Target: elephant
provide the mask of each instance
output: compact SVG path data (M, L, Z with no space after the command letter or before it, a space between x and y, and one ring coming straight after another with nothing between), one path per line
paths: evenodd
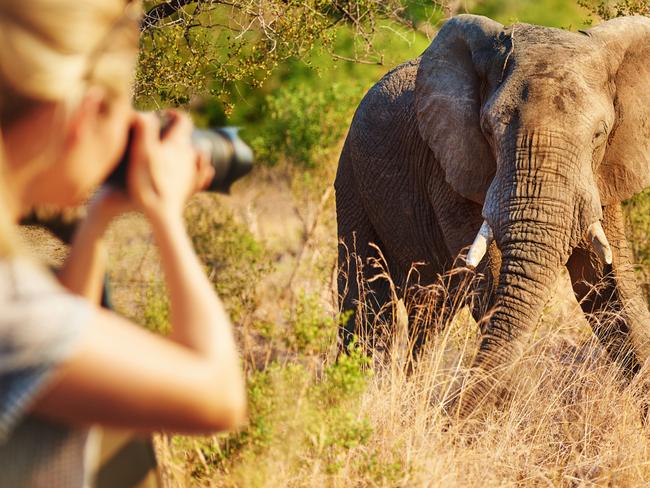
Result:
M567 268L574 291L596 337L627 379L637 374L650 356L650 314L633 270L633 258L625 234L622 202L650 186L650 19L638 16L617 18L578 32L520 23L507 27L486 17L465 14L447 20L422 55L393 69L367 92L356 111L343 147L334 184L339 244L338 285L342 310L354 311L342 328L341 339L347 345L364 321L361 303L374 312L392 300L396 293L368 262L382 252L399 293L404 294L407 272L417 262L421 284L432 283L451 268L469 245L464 268L486 276L477 292L486 297L489 307L472 310L480 325L481 339L471 372L479 379L452 404L458 416L468 416L493 388L497 372L510 362L525 332L535 326L563 268ZM609 321L600 321L599 312L608 312ZM367 281L367 288L360 286L357 275Z

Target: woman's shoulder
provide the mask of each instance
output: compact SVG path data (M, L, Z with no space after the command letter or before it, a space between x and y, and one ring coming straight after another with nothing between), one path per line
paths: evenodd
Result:
M46 268L27 258L19 257L8 259L0 259L0 307L3 311L0 315L0 375L11 366L18 367L31 363L26 356L31 356L35 362L46 359L57 360L63 352L59 348L79 333L88 320L92 307L85 299L69 292L59 284L53 274Z
M0 258L0 300L9 303L25 297L37 294L57 293L61 293L63 290L49 270L35 261L25 256L15 256L17 257Z

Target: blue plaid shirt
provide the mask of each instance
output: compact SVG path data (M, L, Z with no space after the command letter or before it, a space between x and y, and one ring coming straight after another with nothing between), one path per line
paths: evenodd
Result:
M36 396L43 391L59 363L71 354L83 328L90 323L92 306L80 297L70 294L45 270L25 258L0 259L0 486L80 486L83 481L83 444L86 434L67 427L28 417L28 412ZM65 462L60 459L62 454L66 456Z

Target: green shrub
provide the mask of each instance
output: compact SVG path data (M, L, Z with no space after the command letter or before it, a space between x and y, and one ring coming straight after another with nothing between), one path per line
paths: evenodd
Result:
M161 281L155 279L151 279L142 291L139 301L140 301L141 316L139 322L150 331L165 335L169 333L171 329L169 321L169 314L170 310L169 301L165 284Z
M402 8L413 1L391 0L234 0L228 2L196 1L171 2L147 0L145 6L146 15L142 26L141 51L135 94L140 106L154 107L158 104L187 104L193 97L205 95L219 98L228 112L242 97L242 92L250 92L260 88L264 82L291 60L299 60L309 64L314 53L328 53L327 62L341 55L336 40L342 33L353 38L356 48L373 57L378 57L373 43L380 32L377 25L386 18L403 25ZM355 53L344 52L343 57L353 56Z
M185 213L186 225L197 255L204 265L209 278L234 320L238 320L255 309L257 302L257 286L261 279L271 268L270 259L261 243L257 241L247 227L236 220L232 212L219 203L217 195L205 193L194 198L188 206Z
M471 13L487 16L507 25L519 22L524 22L554 27L576 29L581 28L584 24L588 13L575 2L563 0L486 0L478 2L475 7L471 9Z
M180 463L192 467L192 476L199 482L224 476L235 486L269 486L274 462L280 459L285 469L291 469L291 477L300 478L302 473L311 473L314 463L322 463L323 473L333 476L340 470L349 451L366 445L374 431L362 410L360 400L366 389L371 373L368 367L368 358L354 348L350 353L322 370L312 364L273 362L263 370L250 372L248 378L249 424L240 432L200 439L178 436L173 439L172 448ZM393 468L375 466L372 461L374 455L370 452L359 461L359 469L372 470L371 478L392 476Z
M339 321L324 312L319 296L315 294L308 294L300 291L297 298L297 302L293 311L287 314L288 329L283 336L285 344L290 350L305 354L315 354L324 352L335 341Z
M615 17L633 15L650 15L650 6L646 0L578 0L577 3L602 19L607 20Z
M634 257L634 261L637 266L637 274L642 284L646 296L646 300L650 303L650 188L641 193L624 203L624 209L626 217L626 232Z
M241 320L243 316L253 311L257 304L257 285L261 279L271 268L270 261L262 244L257 241L244 224L236 221L231 211L219 204L217 195L203 194L192 200L185 213L187 229L199 258L205 267L207 275L235 321ZM167 335L170 330L169 317L170 305L165 284L161 277L155 276L145 282L137 295L135 313L128 315L151 331Z
M265 99L267 118L263 131L251 141L258 159L265 164L272 165L283 159L297 167L314 168L323 157L331 152L332 148L342 137L349 123L350 116L359 99L361 90L352 84L333 83L328 89L315 90L307 85L286 86Z
M342 398L348 398L362 393L366 385L366 381L372 374L372 370L368 368L370 361L368 357L363 353L360 347L351 346L346 354L341 355L336 362L325 369L325 381L319 385L320 391L320 397L324 399L329 399L330 403L335 403Z

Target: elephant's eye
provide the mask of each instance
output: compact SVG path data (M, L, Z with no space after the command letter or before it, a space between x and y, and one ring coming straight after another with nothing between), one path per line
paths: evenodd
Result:
M594 134L593 139L594 146L595 145L600 145L605 141L607 134L607 127L605 123L601 122L598 127Z

